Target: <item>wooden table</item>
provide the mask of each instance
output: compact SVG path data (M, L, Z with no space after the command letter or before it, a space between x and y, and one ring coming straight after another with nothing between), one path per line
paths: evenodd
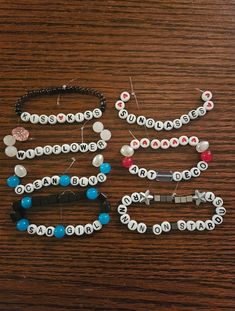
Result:
M17 231L9 218L10 205L17 197L12 190L6 186L6 178L13 174L14 167L19 161L5 157L3 142L1 146L1 153L0 266L0 310L7 310L172 310L235 310L234 288L235 222L234 205L234 163L235 39L235 12L234 1L80 1L2 1L1 3L1 55L0 59L1 77L1 136L8 135L18 122L13 107L15 102L26 90L68 84L69 80L76 79L71 84L97 88L107 96L108 107L102 120L106 127L112 129L112 139L104 152L105 160L112 164L112 172L100 189L108 195L112 204L111 221L104 229L93 236L81 239L77 237L58 240L51 238L32 236ZM150 129L146 134L151 138L178 137L182 135L198 135L200 139L209 141L214 158L208 170L196 179L178 184L177 194L191 193L196 189L212 191L224 198L224 205L228 210L223 224L211 232L177 232L160 236L141 235L130 232L120 222L116 211L117 203L124 194L149 189L155 193L170 194L175 191L175 183L163 183L149 182L130 175L120 164L120 147L131 140L130 130L138 138L146 136L144 129L136 125L128 125L118 118L113 105L122 90L130 90L129 78L131 76L139 103L139 112L133 99L128 105L130 111L163 120L172 119L200 105L200 89L210 89L214 94L215 109L199 120L192 122L178 131L157 133ZM23 183L45 176L64 173L73 155L79 160L69 169L69 174L95 174L95 168L91 166L92 154L82 155L63 154L56 157L50 156L21 162L29 172ZM191 219L205 219L212 216L211 205L198 209L193 205L172 208L170 204L156 204L150 208L143 205L137 209L133 208L129 211L133 217L150 225L164 220ZM59 223L73 224L91 221L98 214L95 204L89 205L85 202L76 205L48 208L44 211L29 213L31 222L55 225ZM137 152L135 160L146 167L177 170L190 167L197 161L198 155L191 147L182 147L174 150ZM24 149L32 146L81 141L80 125L48 126L26 124L33 140L17 146ZM56 97L34 100L27 104L28 111L38 113L78 112L97 106L97 101L89 97L71 95L61 97L59 107L56 103ZM97 140L89 123L85 126L84 139L88 141ZM66 189L49 187L36 194L60 193Z

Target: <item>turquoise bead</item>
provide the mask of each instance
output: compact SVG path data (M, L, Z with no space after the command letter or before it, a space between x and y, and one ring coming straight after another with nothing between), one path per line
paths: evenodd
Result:
M27 209L28 208L32 207L32 198L30 197L23 197L21 200L21 205L22 207Z
M59 182L61 186L65 186L64 187L69 185L70 183L70 177L67 175L63 175L61 176L60 177L60 181Z
M110 173L111 169L111 165L108 163L104 163L100 165L100 172L106 174Z
M57 225L54 230L54 236L57 238L63 238L65 234L65 229L63 225Z
M29 221L28 220L23 218L24 219L21 219L17 222L16 227L19 231L26 231L29 225Z
M12 188L13 188L17 187L20 183L20 180L18 176L14 175L12 176L10 176L7 180L7 185Z
M95 200L98 196L99 195L99 191L95 188L89 188L88 190L87 188L86 194L87 198L91 200Z
M104 225L108 224L110 220L110 217L108 213L101 213L98 218L101 224Z

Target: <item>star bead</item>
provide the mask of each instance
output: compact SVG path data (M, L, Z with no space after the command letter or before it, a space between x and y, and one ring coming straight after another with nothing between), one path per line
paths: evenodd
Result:
M205 192L200 192L197 190L195 190L195 196L194 194L193 198L196 202L196 205L199 206L201 202L202 204L202 202L205 203L206 201L205 196Z
M140 192L140 203L145 202L146 205L150 205L150 200L154 199L153 198L153 197L154 196L150 195L150 191L148 190L144 193L145 192Z

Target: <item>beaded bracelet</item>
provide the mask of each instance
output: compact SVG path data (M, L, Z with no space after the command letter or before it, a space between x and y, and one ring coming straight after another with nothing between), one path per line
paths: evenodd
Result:
M12 205L13 210L10 215L11 218L14 223L16 222L16 228L20 231L26 231L30 234L36 234L40 236L45 235L49 237L55 236L57 238L61 238L66 235L70 236L74 235L80 236L84 234L90 235L95 231L99 230L110 221L109 210L110 212L110 204L106 197L104 193L99 193L96 188L90 188L85 191L75 193L73 192L65 192L61 194L45 196L35 196L31 198L28 197L22 198L22 200L15 201ZM30 208L34 206L40 207L44 207L45 205L70 203L85 199L94 200L99 201L99 213L98 220L96 220L92 223L89 223L85 225L79 225L75 226L71 225L63 226L64 225L51 226L47 227L43 225L30 224L28 219L25 216L25 211Z
M7 179L7 185L12 188L15 188L15 193L19 195L23 194L24 192L31 193L42 188L43 187L47 187L51 185L54 186L61 186L65 187L70 185L75 187L79 186L84 187L91 186L95 186L98 182L102 183L106 181L107 177L106 174L110 173L111 169L111 164L103 162L103 155L96 155L92 162L94 166L99 167L100 172L96 176L94 175L87 177L74 176L70 176L66 174L60 176L54 175L50 177L46 176L41 179L37 179L31 183L27 183L26 185L22 185L19 177L15 175L11 176Z
M121 93L120 98L115 104L115 108L119 111L118 115L120 119L126 119L127 123L132 124L136 123L141 126L145 126L148 128L153 128L157 131L165 130L169 131L173 129L178 129L182 127L182 125L187 124L192 120L205 115L208 111L213 110L214 104L211 100L212 98L212 94L209 90L202 93L201 98L204 102L203 106L199 106L196 110L191 110L188 114L184 114L179 118L172 121L168 120L163 122L161 121L156 121L152 118L147 118L144 116L137 116L134 114L129 114L125 108L125 104L130 100L130 93L126 91Z
M121 223L127 225L128 229L132 231L136 231L139 233L154 233L155 235L159 235L162 233L168 232L171 230L176 230L185 231L183 230L193 231L195 230L202 231L206 229L208 230L212 230L216 227L214 226L223 223L223 217L227 211L223 206L223 201L221 197L216 197L213 192L200 192L196 189L195 194L186 196L168 195L158 195L150 194L149 189L145 192L135 192L130 195L125 195L121 200L121 204L118 206L117 211L119 214ZM160 224L156 224L151 227L147 227L147 226L144 222L138 223L133 218L132 220L127 212L127 207L134 203L141 203L145 202L149 206L151 201L158 202L171 202L177 204L182 204L191 202L195 202L198 207L202 203L211 202L215 208L215 213L212 218L205 221L200 220L194 221L190 220L186 221L182 220L178 220L177 222L172 222L164 221Z
M146 178L146 176L149 180L164 181L173 181L177 182L181 180L188 180L192 177L198 177L202 172L208 168L208 164L212 159L212 154L208 149L210 144L206 141L199 142L199 139L195 136L188 137L186 136L182 136L178 138L171 138L170 140L164 139L160 141L158 139L154 139L150 141L148 138L143 138L140 140L135 139L131 141L130 145L123 145L120 151L124 157L122 161L122 165L126 168L128 168L130 173L138 175L141 178ZM178 145L184 146L188 144L191 146L196 146L196 150L200 155L201 161L199 161L197 165L189 170L185 170L181 172L177 171L173 172L169 171L168 172L164 172L152 170L148 170L144 168L140 168L136 165L134 165L132 157L134 154L134 150L136 150L140 147L144 148L148 148L150 145L152 149L166 149L170 147L174 148L180 146Z
M71 123L77 122L79 123L85 120L90 120L93 118L100 118L105 110L106 108L106 100L103 94L98 91L94 89L77 86L67 86L65 85L61 87L55 87L39 89L29 91L24 95L18 99L15 105L15 111L18 116L20 116L22 121L26 122L30 122L34 124L38 123L43 124L49 124L53 125L57 123L66 123L64 122ZM92 111L88 110L83 113L79 112L75 114L69 113L66 115L62 113L55 115L50 115L48 116L44 114L43 115L31 114L22 110L24 104L32 98L34 98L46 95L66 94L67 93L76 93L95 96L100 100L100 107L95 109Z

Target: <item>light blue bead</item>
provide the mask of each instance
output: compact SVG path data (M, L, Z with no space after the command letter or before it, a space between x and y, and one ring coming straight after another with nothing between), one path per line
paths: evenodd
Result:
M20 184L20 180L18 176L14 175L12 176L10 176L7 180L7 185L12 188L14 188Z
M16 227L19 231L26 231L29 225L29 221L28 220L23 218L24 219L21 219L17 222Z
M32 198L30 197L26 197L28 196L24 197L21 199L21 205L22 207L27 209L28 208L32 207Z
M101 213L98 218L101 224L104 225L108 224L110 220L110 217L108 213Z
M54 230L54 235L56 238L60 238L64 237L65 233L65 229L63 225L57 225Z
M60 181L59 182L61 186L68 186L70 183L70 177L67 175L63 175L61 176L60 177Z
M86 194L87 198L91 200L95 200L98 196L99 195L99 191L95 188L89 188L88 190L87 188Z
M100 165L100 172L106 174L110 173L111 169L111 165L108 163L104 163Z

